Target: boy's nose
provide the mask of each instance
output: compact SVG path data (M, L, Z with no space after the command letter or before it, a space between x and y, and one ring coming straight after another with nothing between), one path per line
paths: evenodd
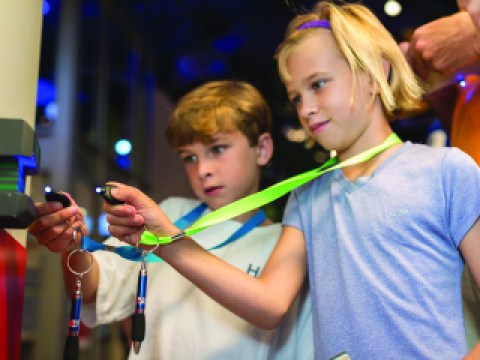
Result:
M197 166L198 175L200 178L204 178L212 175L212 162L207 159L202 159L198 161L198 168Z

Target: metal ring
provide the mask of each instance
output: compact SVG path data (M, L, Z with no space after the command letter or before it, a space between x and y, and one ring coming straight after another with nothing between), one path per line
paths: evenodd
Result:
M83 232L81 226L79 226L74 228L73 227L72 238L75 244L77 244L76 238L77 240L77 234L80 233L81 235L81 240L83 237Z
M152 253L159 247L160 243L157 243L154 247L148 250L143 250L144 257L145 256L146 256L151 253Z
M84 275L90 271L93 265L93 255L88 251L84 249L79 248L70 252L67 258L67 264L66 264L69 270L74 274L80 278ZM90 263L87 269L82 272L78 272L72 269L72 267L70 265L70 259L73 254L77 253L78 252L83 252L87 253L90 257Z
M152 253L159 247L160 243L159 241L153 248L152 248L148 250L140 249L138 247L138 246L140 242L139 242L137 243L136 244L137 250L142 251L142 253L144 256L148 256L148 254ZM144 224L144 231L148 231L148 228L146 224Z

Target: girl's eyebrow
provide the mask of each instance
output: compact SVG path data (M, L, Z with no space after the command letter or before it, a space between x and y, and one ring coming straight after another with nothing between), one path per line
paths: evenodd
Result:
M326 77L327 75L328 74L324 71L318 71L320 72L316 72L308 76L304 79L302 79L301 84L304 85L305 83L308 84L318 77ZM296 90L288 90L287 88L287 96L289 97L297 92Z

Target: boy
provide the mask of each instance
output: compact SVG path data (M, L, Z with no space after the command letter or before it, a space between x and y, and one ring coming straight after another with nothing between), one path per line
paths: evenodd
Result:
M203 214L217 209L233 201L258 191L261 167L266 166L272 157L273 145L270 133L271 119L269 107L259 92L248 83L237 81L214 81L194 89L180 100L169 122L166 133L169 144L177 150L197 199L169 198L159 205L168 216L187 226ZM311 319L308 306L301 309L305 294L299 297L297 308L293 309L284 321L285 326L277 331L263 330L249 324L212 300L167 265L163 264L148 264L148 290L145 307L146 333L138 355L131 351L130 358L159 359L288 359L313 357L313 343ZM90 326L127 318L134 310L139 263L124 260L114 253L95 252L92 270L82 278L82 292L85 305L81 312L83 321ZM280 226L263 217L263 212L252 211L233 220L215 226L195 237L196 241L211 252L216 256L254 277L259 276L280 234ZM72 230L64 221L78 213L75 205L62 211L52 204L36 204L40 218L30 226L30 232L37 237L38 242L53 250L63 252L62 261L68 293L72 295L76 278L68 269L68 265L74 269L85 269L91 260L86 256L74 255L67 265L67 252L79 246L72 239ZM113 246L122 246L121 240L110 238L106 243ZM192 212L197 215L192 219L188 214ZM243 235L238 235L237 229L241 229Z

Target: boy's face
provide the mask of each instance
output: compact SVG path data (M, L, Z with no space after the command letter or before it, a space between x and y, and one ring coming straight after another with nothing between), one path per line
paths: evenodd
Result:
M250 147L247 138L238 130L234 132L219 132L213 138L213 142L206 144L198 142L180 147L178 151L180 158L183 162L192 188L197 197L208 205L210 209L214 210L238 199L258 191L260 172L260 165L264 165L260 162L258 147Z
M332 35L327 31L319 31L317 35L310 37L288 58L287 66L291 79L285 83L289 98L295 106L302 126L325 148L329 150L336 150L340 155L348 151L364 133L369 124L371 96L372 87L364 76L358 75L354 90L354 97L352 103L352 91L353 77L347 62L339 51Z

